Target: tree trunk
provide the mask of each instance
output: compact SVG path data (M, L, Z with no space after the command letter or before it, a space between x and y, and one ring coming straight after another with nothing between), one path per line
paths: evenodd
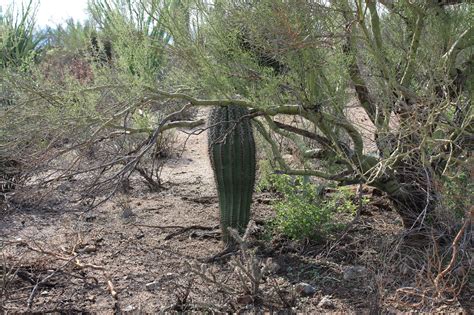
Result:
M404 161L397 166L390 177L378 185L380 189L386 192L393 203L396 210L403 222L404 227L408 230L423 230L434 221L427 219L432 215L438 204L439 200L439 196L434 184L433 175L432 171L426 167L419 161L412 159L408 162Z

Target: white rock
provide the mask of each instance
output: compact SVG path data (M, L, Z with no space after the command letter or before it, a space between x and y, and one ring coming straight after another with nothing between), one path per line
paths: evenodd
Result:
M133 305L129 305L127 306L121 310L125 312L130 312L136 309L135 308Z

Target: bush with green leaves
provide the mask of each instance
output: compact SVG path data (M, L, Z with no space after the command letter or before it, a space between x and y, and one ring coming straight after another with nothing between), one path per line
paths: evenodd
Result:
M129 0L94 0L89 2L89 11L100 32L98 36L102 42L111 41L115 59L114 62L116 67L122 71L148 83L155 84L158 78L163 75L163 71L166 65L165 49L171 42L171 37L166 31L162 24L162 17L157 15L158 8L162 6L170 6L179 1L166 1L162 0L145 2Z
M41 42L44 38L42 33L35 31L35 25L36 7L33 0L31 0L18 9L12 4L8 6L5 12L0 11L0 112L2 115L0 117L0 193L7 192L14 188L20 177L22 177L21 163L10 147L7 140L9 135L17 136L17 134L13 133L3 121L4 116L3 113L10 111L17 101L16 93L3 80L11 70L21 73L28 72L30 67L38 57L40 50Z
M0 86L15 95L15 102L8 111L0 112L0 153L7 152L16 160L20 158L28 168L27 172L35 175L36 183L41 183L46 174L43 170L56 171L59 179L71 177L75 174L83 174L84 180L78 189L93 191L105 196L119 183L133 172L138 172L152 189L160 188L159 170L163 163L159 158L167 156L172 140L172 128L202 125L202 120L189 122L191 111L177 111L185 106L185 102L180 100L164 101L153 92L155 86L162 85L168 69L170 38L161 25L161 16L147 12L157 12L157 6L168 5L179 1L158 0L145 3L125 0L97 0L90 2L89 8L92 20L80 24L71 20L48 31L48 41L42 42L42 59L35 63L31 61L26 67L28 75L16 68L1 69ZM104 54L108 57L107 43L111 49L111 56L104 63ZM170 122L164 127L164 121ZM155 131L162 124L159 132Z
M270 180L275 190L282 195L282 199L274 204L276 215L272 223L275 230L292 239L298 240L305 239L319 240L340 229L345 225L341 217L350 218L356 213L357 205L352 201L353 194L350 189L344 187L338 188L333 192L324 196L322 186L311 183L302 176L293 177L288 175L272 175Z
M20 9L22 10L17 10L13 5L9 6L4 14L0 13L0 68L13 67L26 67L38 54L41 43L44 38L43 34L35 30L36 7L32 0Z
M469 217L469 210L474 201L474 185L471 174L472 170L470 167L460 167L456 168L452 168L441 177L437 184L442 194L442 198L437 210L439 217L444 218L440 223L450 229L454 228L456 229L462 221Z

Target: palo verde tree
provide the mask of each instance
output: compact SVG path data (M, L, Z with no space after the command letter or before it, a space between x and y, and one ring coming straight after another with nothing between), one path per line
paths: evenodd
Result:
M376 187L388 194L407 229L418 230L437 223L434 214L442 200L439 179L459 167L468 167L473 137L471 100L473 92L473 6L469 1L341 0L331 1L283 0L119 0L91 1L91 12L100 30L110 37L115 56L110 67L94 67L94 79L81 86L72 80L67 86L45 83L40 75L28 77L11 75L1 77L0 82L17 90L23 105L0 117L11 130L23 125L39 132L8 133L13 142L43 133L44 126L56 126L59 134L74 129L74 140L69 133L58 152L75 152L91 144L98 144L143 134L146 138L118 155L94 160L98 165L78 170L79 160L74 159L74 167L62 167L59 173L62 179L79 172L95 171L102 175L112 172L108 179L95 181L101 183L128 175L155 145L163 131L178 127L200 125L202 121L171 121L190 106L235 106L246 107L255 129L268 142L280 173L313 176L343 184L365 183ZM290 167L274 140L274 133L286 138L299 149L303 167L296 169ZM174 102L183 109L157 116L150 108ZM286 124L279 115L289 115L304 119L305 127ZM47 150L56 149L48 139L58 139L49 135L38 139ZM155 116L144 124L139 123L140 113Z
M177 13L168 15L168 26L174 42L171 48L173 55L181 57L180 67L174 70L175 83L179 77L180 87L150 87L157 98L183 99L196 106L222 106L237 105L249 108L256 128L270 144L281 173L314 176L337 182L342 185L360 183L373 185L388 194L407 229L418 230L435 223L432 216L440 201L438 178L455 166L467 165L472 147L472 94L474 46L473 5L463 1L320 1L275 1L271 0L249 1L187 1L191 12L188 24L175 22L184 19ZM277 133L295 143L305 161L302 169L291 169L273 142L270 133ZM308 129L285 124L278 120L278 114L299 116L309 123ZM318 150L308 150L307 143L316 145Z

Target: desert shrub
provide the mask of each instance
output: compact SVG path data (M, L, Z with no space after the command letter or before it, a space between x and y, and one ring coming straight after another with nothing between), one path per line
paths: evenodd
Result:
M272 223L275 230L292 239L298 240L305 239L319 240L327 236L332 232L336 231L344 227L344 220L341 220L341 215L350 218L356 213L357 207L353 200L352 192L347 188L337 188L332 192L324 195L323 190L323 186L318 186L310 182L302 176L293 177L286 175L272 175L271 180L272 184L276 191L282 195L282 199L274 204L276 215Z
M470 107L472 74L472 7L455 1L404 3L386 3L341 1L327 5L317 2L262 1L219 1L219 5L196 6L196 17L204 17L191 41L188 36L180 36L181 28L170 25L175 55L181 59L174 90L183 91L182 99L199 98L202 105L233 100L262 113L255 121L261 124L259 132L278 133L293 142L300 154L291 154L305 163L307 158L320 161L297 166L280 150L276 137L265 137L272 147L272 157L282 172L294 175L308 175L339 182L342 186L362 181L386 193L403 222L404 227L412 233L423 233L435 219L426 221L438 204L440 193L434 189L437 170L433 165L445 163L469 145L466 141L472 138ZM278 114L303 117L309 124L298 127L280 122ZM466 158L461 158L455 163L464 164ZM446 115L451 107L453 113Z
M442 197L436 210L437 212L437 216L440 218L437 223L442 229L450 235L454 235L458 231L459 227L469 214L469 210L473 203L474 187L472 176L472 166L466 166L462 167L454 167L450 169L438 178L437 185Z
M37 57L39 53L42 40L44 39L44 34L36 31L35 26L36 8L32 0L22 7L18 12L13 5L7 8L6 13L0 15L0 68L13 67L20 67L27 68L29 63Z
M271 160L259 159L257 166L258 176L256 186L256 191L260 192L269 191L274 191L275 189L273 185L272 180L274 176L274 168L272 165ZM265 152L258 152L257 154L263 155L264 153L269 155L266 149ZM257 141L260 140L257 136ZM265 149L267 147L261 146ZM259 144L261 142L256 142Z
M40 48L43 38L43 34L35 31L35 22L36 8L34 2L30 1L18 11L13 5L9 6L4 14L0 13L0 112L6 112L14 106L17 100L16 92L8 86L3 79L11 69L21 73L27 73L30 65L37 61L41 48ZM24 175L21 167L24 163L15 154L16 152L7 143L7 134L12 132L7 128L7 124L2 121L4 115L0 116L0 193L11 191Z
M63 24L58 25L55 27L48 27L46 33L47 45L44 45L48 48L59 48L74 53L82 52L83 54L88 52L91 53L92 44L91 39L94 35L95 29L92 23L88 19L84 22L75 21L74 19L70 18Z
M93 20L80 24L71 20L65 25L47 30L48 39L42 43L41 61L24 64L28 75L16 66L3 69L0 78L0 90L8 92L9 110L0 113L1 152L8 152L21 159L36 181L29 186L51 181L50 173L64 181L77 175L81 177L81 184L75 187L82 195L94 198L98 196L108 197L134 173L139 175L147 186L155 190L161 188L159 176L163 158L170 154L174 138L172 129L153 136L156 129L166 117L182 108L186 103L180 100L164 101L150 91L157 85L162 85L167 69L166 47L169 43L168 35L164 33L155 17L148 17L145 11L149 9L135 2L131 8L122 0L107 4L103 1L94 1L90 7ZM185 111L169 119L189 120L193 117ZM113 53L105 64L102 57L107 53L106 49ZM15 102L9 102L14 96Z
M159 1L152 1L146 4L139 2L127 0L108 1L106 0L94 0L89 3L89 10L94 21L101 32L98 37L104 44L106 39L112 41L112 49L114 53L114 59L115 66L123 72L131 75L143 82L154 83L163 75L166 64L166 59L165 48L170 42L171 38L162 25L161 19L151 15L147 12L156 12Z
M456 172L450 176L445 176L441 179L444 201L443 199L444 206L451 210L456 217L462 217L471 204L472 206L472 198L474 191L474 185L471 177L467 170L460 169Z

